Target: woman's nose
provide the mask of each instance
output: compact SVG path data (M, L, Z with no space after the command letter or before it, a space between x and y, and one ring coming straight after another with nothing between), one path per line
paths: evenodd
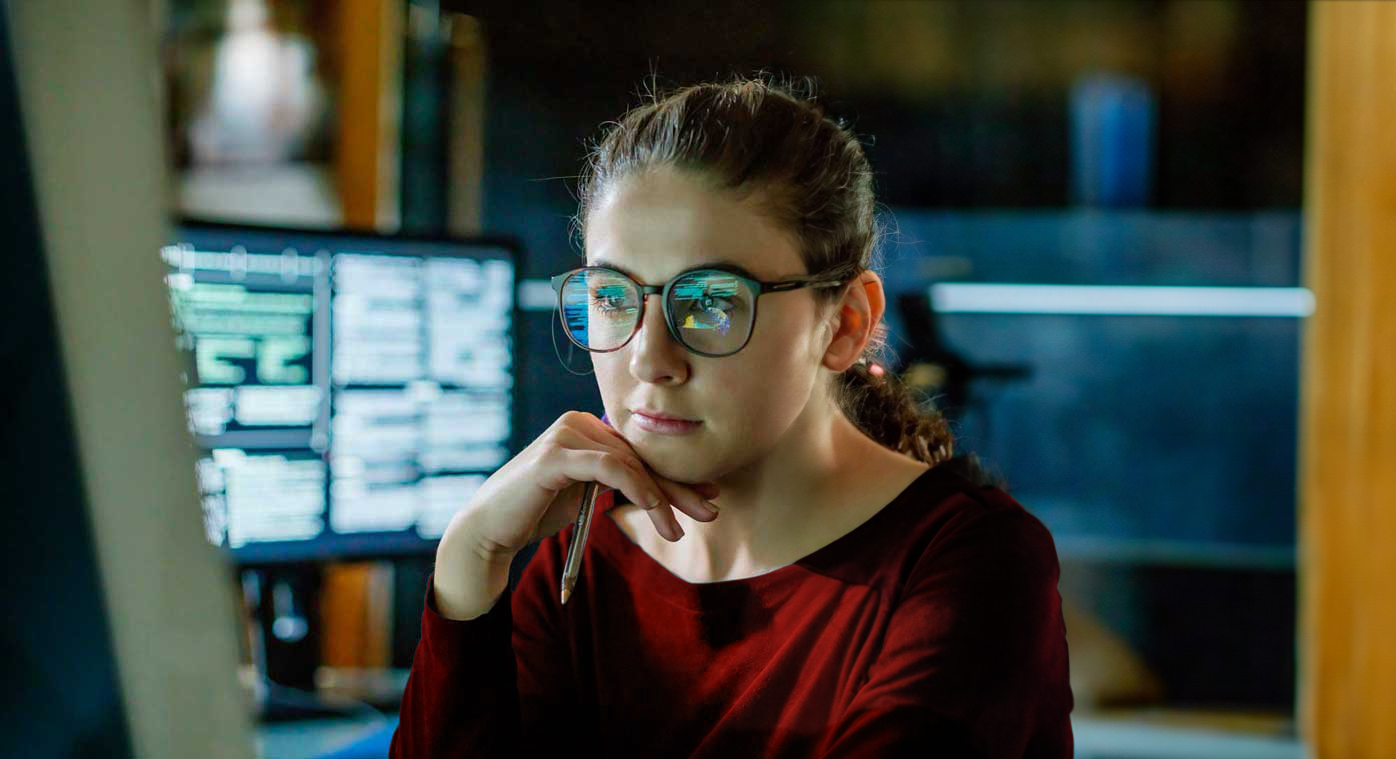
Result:
M651 293L644 296L647 300L642 308L642 319L636 328L636 333L633 337L632 343L636 345L664 341L672 341L672 336L668 334L667 324L662 307L662 293Z
M638 378L648 381L657 381L666 377L678 377L685 373L687 350L670 334L660 302L647 302L642 320L632 341L630 359L632 372ZM657 293L652 295L663 297Z

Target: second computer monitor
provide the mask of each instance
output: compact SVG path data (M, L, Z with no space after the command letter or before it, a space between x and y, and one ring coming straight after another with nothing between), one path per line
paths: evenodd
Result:
M521 252L516 242L504 238L442 239L296 230L186 222L165 251L173 315L189 360L186 400L191 430L201 451L199 475L207 537L245 564L429 553L453 516L487 477L517 451L516 281Z

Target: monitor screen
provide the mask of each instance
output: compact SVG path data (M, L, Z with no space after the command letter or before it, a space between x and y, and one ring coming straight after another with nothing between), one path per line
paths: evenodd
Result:
M200 451L198 471L207 537L245 564L431 552L450 520L480 484L517 451L515 361L517 244L507 239L435 239L184 222L164 251L173 320L188 364L185 399L190 429Z

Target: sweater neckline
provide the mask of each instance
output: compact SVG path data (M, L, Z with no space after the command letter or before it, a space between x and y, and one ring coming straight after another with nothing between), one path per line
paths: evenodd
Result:
M792 563L761 574L748 577L703 583L692 583L674 573L630 539L607 513L616 506L615 490L609 490L597 499L606 518L592 520L602 522L600 540L595 541L596 547L611 554L619 571L638 589L657 594L675 605L694 611L704 611L719 608L758 595L767 600L783 596L820 567L837 563L839 559L858 555L875 544L875 536L890 526L899 523L902 512L916 504L923 508L930 508L919 495L930 495L932 490L953 489L954 473L944 466L935 466L924 471L896 496L864 522L838 538Z

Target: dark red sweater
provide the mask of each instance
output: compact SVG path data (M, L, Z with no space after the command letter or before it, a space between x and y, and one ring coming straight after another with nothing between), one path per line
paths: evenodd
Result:
M577 584L567 606L559 604L560 576L573 526L544 540L518 580L489 613L471 621L448 620L437 613L428 580L422 630L391 745L390 757L733 757L1017 757L1070 759L1074 749L1069 714L1073 706L1054 541L1043 524L1001 489L980 488L942 466L930 469L865 524L796 563L756 577L693 585L668 571L629 539L605 513L615 505L614 490L600 495Z

